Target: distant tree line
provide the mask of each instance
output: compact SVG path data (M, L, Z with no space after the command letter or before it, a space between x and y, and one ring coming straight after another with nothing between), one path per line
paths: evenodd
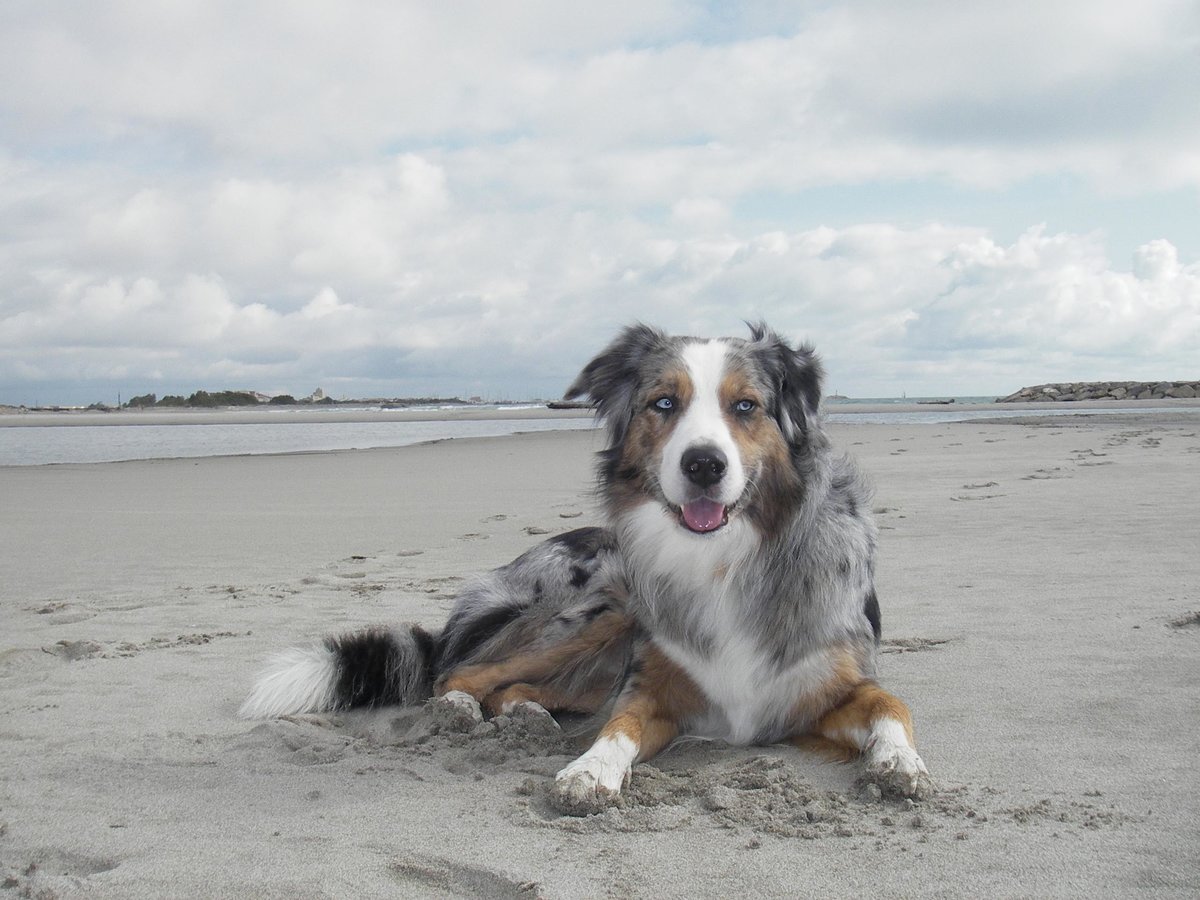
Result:
M159 398L154 392L133 397L123 405L127 408L174 407L190 407L207 408L233 406L251 406L263 403L255 394L244 391L228 391L210 392L199 390L186 397L179 395L169 395ZM288 394L281 394L270 398L266 403L270 405L326 405L362 403L377 403L387 407L401 408L411 406L436 405L473 405L477 400L467 401L457 397L451 398L426 397L336 401L327 395L318 400L298 399ZM500 403L508 403L516 401L493 401Z
M227 406L250 406L259 404L258 398L252 393L240 391L231 391L209 392L200 390L187 397L176 395L167 395L160 399L153 393L133 397L125 405L130 408L165 407L196 407L207 408Z

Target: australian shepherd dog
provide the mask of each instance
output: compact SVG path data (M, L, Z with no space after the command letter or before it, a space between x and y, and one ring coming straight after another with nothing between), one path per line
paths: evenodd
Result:
M526 702L553 712L609 713L592 747L556 775L553 799L564 812L586 813L600 808L621 792L635 762L651 758L679 735L696 735L740 745L793 742L849 758L862 755L866 777L889 795L922 796L932 785L915 747L909 709L874 680L881 618L873 580L876 537L866 484L848 457L833 453L819 416L822 367L810 346L793 347L764 325L752 326L749 340L674 337L642 324L627 328L584 369L565 396L590 400L607 429L608 447L600 453L599 480L609 527L579 529L551 538L465 587L439 635L415 626L369 629L287 652L273 659L240 711L247 719L435 699L498 715Z

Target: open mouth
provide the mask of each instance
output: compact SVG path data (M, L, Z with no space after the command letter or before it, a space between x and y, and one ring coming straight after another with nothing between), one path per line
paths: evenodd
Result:
M728 523L729 508L716 501L702 497L683 505L680 509L680 520L684 527L695 533L709 533L717 530Z

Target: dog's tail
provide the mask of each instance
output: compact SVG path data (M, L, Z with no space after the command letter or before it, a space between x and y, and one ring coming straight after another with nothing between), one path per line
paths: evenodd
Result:
M394 629L374 628L326 639L318 645L290 649L272 658L257 680L239 711L239 717L250 719L349 709L354 707L414 704L431 696L434 677L433 663L436 652L436 639L419 626L411 625Z

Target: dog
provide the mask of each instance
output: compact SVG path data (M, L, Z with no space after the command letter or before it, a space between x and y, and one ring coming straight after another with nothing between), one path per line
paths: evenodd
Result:
M625 329L584 368L565 396L590 400L607 431L607 447L599 454L598 479L609 527L580 529L551 538L463 588L440 634L414 626L369 629L287 652L270 663L242 707L241 716L255 718L426 700L497 714L528 703L552 712L610 713L591 747L556 775L553 802L564 812L587 815L617 798L637 761L652 758L679 735L695 735L741 745L793 742L845 759L862 756L866 777L889 796L923 797L933 786L915 746L909 709L875 681L882 618L873 582L876 529L869 512L870 490L850 459L833 451L819 415L823 366L810 345L793 347L762 323L750 326L750 339L677 337L641 323Z

